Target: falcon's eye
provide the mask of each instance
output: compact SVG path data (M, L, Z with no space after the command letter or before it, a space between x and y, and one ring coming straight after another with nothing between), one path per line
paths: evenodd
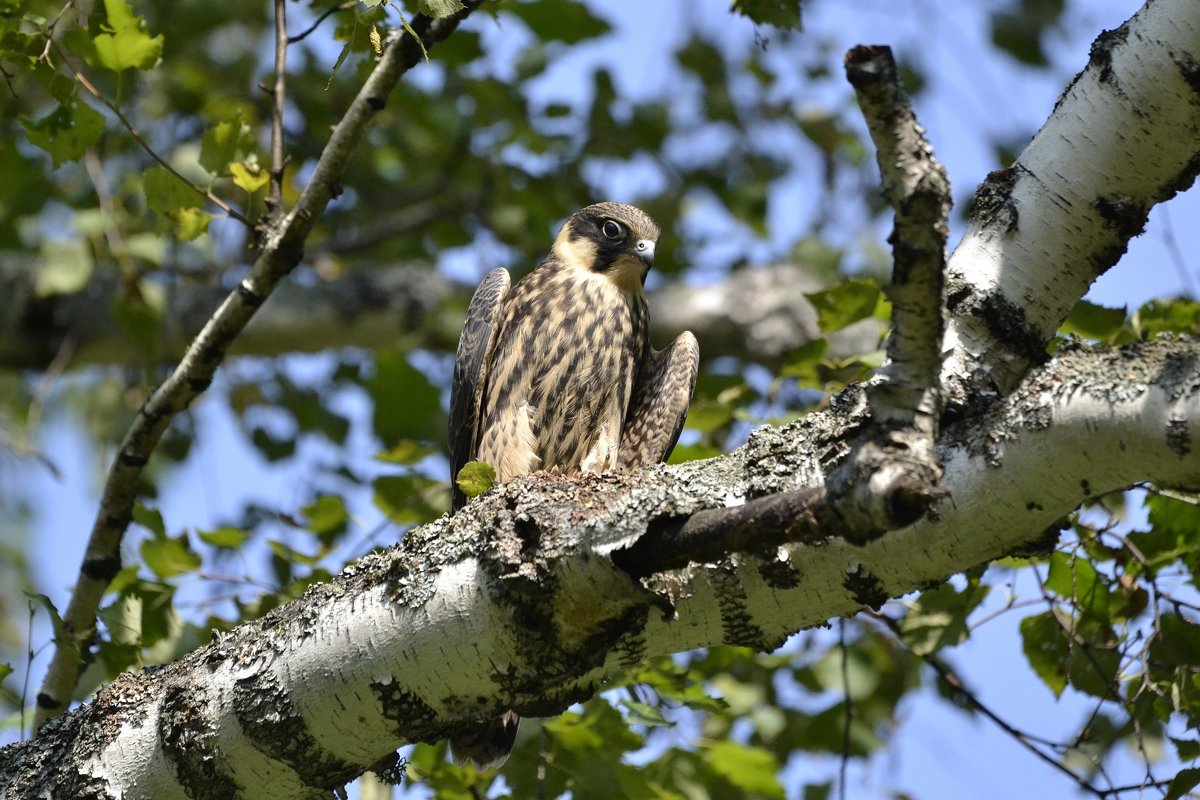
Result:
M612 220L606 220L601 227L601 231L604 236L609 239L617 239L622 238L623 232L622 227L616 222Z

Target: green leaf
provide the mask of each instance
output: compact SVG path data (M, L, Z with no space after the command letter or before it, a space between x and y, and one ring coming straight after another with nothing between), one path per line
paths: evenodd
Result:
M135 503L132 515L133 521L150 531L156 537L166 537L165 524L161 512L156 509L150 508L139 501Z
M991 16L991 38L996 47L1007 52L1021 63L1033 66L1045 66L1048 62L1043 43L1045 34L1059 23L1063 14L1065 4L1064 0L1020 0L1018 7L993 12Z
M639 724L653 727L672 726L671 722L664 716L659 708L635 700L625 699L620 702L627 712L626 717L629 724Z
M328 90L332 84L334 78L349 55L352 49L352 41L347 41L343 46L333 66L325 88ZM404 25L407 31L416 38L416 41L421 42L405 21ZM428 60L426 55L426 61Z
M1182 770L1174 776L1168 785L1164 800L1178 800L1200 783L1200 768L1188 768Z
M401 524L418 523L430 520L439 515L449 505L445 485L416 474L410 473L402 475L387 475L376 478L372 483L374 491L373 504L393 521Z
M100 611L99 615L109 633L111 649L102 649L103 658L110 669L121 670L132 666L128 659L140 660L139 648L152 646L162 641L177 637L183 630L182 622L174 605L175 589L168 584L138 579L124 587L114 602Z
M148 581L139 581L133 589L142 602L140 622L140 640L143 647L150 647L161 641L178 636L182 628L182 622L173 603L175 594L175 588L166 584Z
M711 458L724 454L722 449L711 445L697 444L677 445L671 453L667 461L668 464L675 464Z
M882 293L877 282L871 279L852 278L838 285L825 290L805 295L818 313L818 325L823 334L842 329L854 323L872 316L882 297Z
M734 419L734 409L731 403L705 397L700 397L693 401L687 411L686 427L702 433L711 433L727 426Z
M345 531L349 520L349 514L341 497L333 495L322 495L313 502L303 507L302 512L307 520L309 529L315 533L328 545L327 539Z
M139 551L146 566L158 577L164 579L191 572L198 568L202 562L200 556L191 550L185 533L179 537L155 536L142 542Z
M1034 671L1057 697L1061 695L1067 684L1066 662L1069 654L1066 642L1062 635L1061 627L1050 611L1022 619L1019 627L1022 638L1022 647L1027 659Z
M1076 689L1100 698L1111 697L1120 666L1120 656L1113 644L1114 634L1107 624L1085 614L1075 617L1068 617L1055 610L1023 619L1020 625L1024 652L1034 670L1055 694L1059 695L1068 683Z
M405 16L401 13L400 18L402 26L411 39L417 43L421 50L424 63L429 63L429 58L428 51L421 36L413 29ZM339 58L340 65L342 58Z
M523 21L537 39L543 42L560 41L569 44L575 44L586 39L598 37L608 33L612 28L607 22L593 15L585 4L563 0L542 0L542 2L509 4L505 8Z
M1085 300L1079 300L1059 330L1064 334L1075 334L1085 338L1100 341L1108 341L1120 331L1125 321L1127 314L1127 308L1110 308L1094 304Z
M662 699L675 701L684 704L693 709L717 714L727 712L728 706L724 699L715 696L708 691L687 667L668 657L659 657L648 662L628 677L626 684L642 684L652 689Z
M1200 663L1200 627L1177 614L1162 614L1159 620L1160 635L1151 642L1150 653L1151 662L1169 668L1180 667L1189 668Z
M277 558L289 564L296 565L312 566L320 560L320 555L307 555L297 550L288 544L275 540L269 540L267 544Z
M642 738L630 730L621 716L614 708L602 699L597 698L586 703L582 713L568 711L555 718L543 722L543 727L554 740L555 746L570 751L590 753L599 750L607 751L632 749L642 745Z
M166 296L162 286L143 279L133 287L128 287L115 297L110 310L114 318L139 346L147 353L153 353L158 344L158 336L166 303Z
M7 677L13 673L14 669L7 663L0 662L0 683L2 683Z
M251 433L251 442L268 461L278 461L292 456L296 450L296 439L290 435L277 438L270 431L263 427L254 427Z
M230 164L256 156L256 142L251 127L239 117L233 120L221 122L209 128L202 134L199 161L200 165L213 176L230 176Z
M732 10L749 18L757 24L767 24L778 28L802 30L801 7L801 0L734 0Z
M66 162L78 160L88 148L96 144L104 132L105 121L102 115L85 104L76 100L61 105L47 116L37 121L23 121L29 141L51 155L55 168Z
M1192 739L1193 740L1178 739L1170 736L1170 741L1174 744L1178 758L1183 761L1192 761L1200 757L1200 741Z
M404 353L396 351L381 351L376 353L375 375L365 384L374 401L374 425L376 433L384 443L405 439L424 441L441 441L445 430L445 419L440 404L438 391L423 373L408 364Z
M157 64L163 44L162 34L152 37L144 31L142 18L135 15L129 5L122 0L105 0L107 20L101 27L108 32L99 34L93 38L97 58L102 65L116 72L129 68L148 69Z
M828 348L828 341L822 337L811 341L792 351L780 371L780 376L795 378L799 386L811 388L821 388L818 367Z
M394 443L392 447L375 455L375 459L385 463L399 464L410 466L435 452L434 448L426 444L409 439L403 439Z
M235 162L229 164L229 170L235 184L247 192L253 194L266 186L270 179L268 171L260 167L257 163L245 162Z
M469 498L474 498L492 489L496 484L497 473L493 467L483 462L477 461L471 461L464 465L455 478L456 484Z
M181 209L201 206L203 200L193 187L177 175L161 166L153 166L143 172L143 188L148 207L156 213L163 214Z
M427 16L433 18L439 18L451 16L465 8L460 0L417 0L418 11Z
M1148 510L1149 532L1131 532L1127 537L1130 545L1137 548L1140 558L1129 562L1127 569L1134 574L1147 570L1152 572L1180 561L1188 567L1194 577L1200 574L1200 506L1159 495L1148 495L1144 504Z
M726 740L716 743L706 751L706 760L708 765L739 789L769 798L784 798L785 794L778 778L780 764L773 753L761 747L743 745L733 741Z
M46 611L52 623L55 643L61 646L71 646L71 637L63 637L63 620L58 610L51 599L45 594L25 592L25 596L43 607Z
M94 267L89 246L82 240L55 241L51 240L42 242L36 284L36 295L41 298L57 295L72 294L84 288L90 280Z
M900 624L902 639L917 656L926 656L944 647L957 645L969 637L967 618L988 596L990 587L979 585L978 581L973 581L960 593L949 583L923 593L914 603Z
M225 549L239 549L249 537L248 533L240 529L229 526L224 526L213 530L196 532L201 540L215 547Z
M804 786L803 800L828 800L832 793L833 783L825 783L823 784L815 784Z
M1152 334L1175 333L1194 335L1200 332L1200 302L1183 299L1153 300L1145 304L1135 313L1132 324L1136 334L1143 336Z
M212 218L211 214L196 208L186 208L178 211L172 220L174 224L173 231L180 240L191 241L206 233Z
M146 170L143 176L143 187L148 207L160 217L160 230L169 231L181 239L187 241L193 240L207 231L212 216L199 209L205 200L191 184L160 165Z
M1062 552L1054 552L1050 558L1050 565L1045 585L1050 590L1065 599L1074 601L1078 608L1100 620L1107 621L1110 596L1107 584L1101 580L1093 565L1086 559L1074 558Z

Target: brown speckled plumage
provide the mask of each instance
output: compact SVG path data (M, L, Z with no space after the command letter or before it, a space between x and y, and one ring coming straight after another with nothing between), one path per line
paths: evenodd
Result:
M546 259L510 290L508 273L500 268L488 274L473 297L459 346L451 395L450 443L452 479L468 461L479 460L493 466L501 483L532 471L596 472L665 461L678 438L695 383L699 349L693 334L684 331L665 351L655 351L648 342L648 314L642 286L653 259L660 228L643 211L625 204L601 203L579 210L566 221ZM510 714L452 742L456 756L486 764L504 761L516 732L515 716ZM467 499L454 485L452 502L456 511Z

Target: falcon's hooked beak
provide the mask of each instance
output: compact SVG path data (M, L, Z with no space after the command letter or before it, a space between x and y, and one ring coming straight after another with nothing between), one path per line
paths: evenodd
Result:
M655 251L655 241L648 239L639 239L629 248L628 253L642 261L648 268L653 266Z

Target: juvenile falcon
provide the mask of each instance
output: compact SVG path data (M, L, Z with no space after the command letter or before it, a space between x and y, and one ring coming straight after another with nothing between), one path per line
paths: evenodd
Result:
M629 469L666 460L678 439L695 384L699 355L696 338L684 331L662 352L649 344L647 304L641 287L653 262L660 229L648 215L631 205L604 201L576 212L565 221L548 256L510 290L510 276L503 267L489 272L473 296L458 348L451 392L449 440L454 511L465 505L466 498L453 479L468 461L477 460L493 466L501 483L536 470L597 473L612 469ZM512 746L519 718L511 712L452 742L456 759L469 759L484 765L502 763Z

